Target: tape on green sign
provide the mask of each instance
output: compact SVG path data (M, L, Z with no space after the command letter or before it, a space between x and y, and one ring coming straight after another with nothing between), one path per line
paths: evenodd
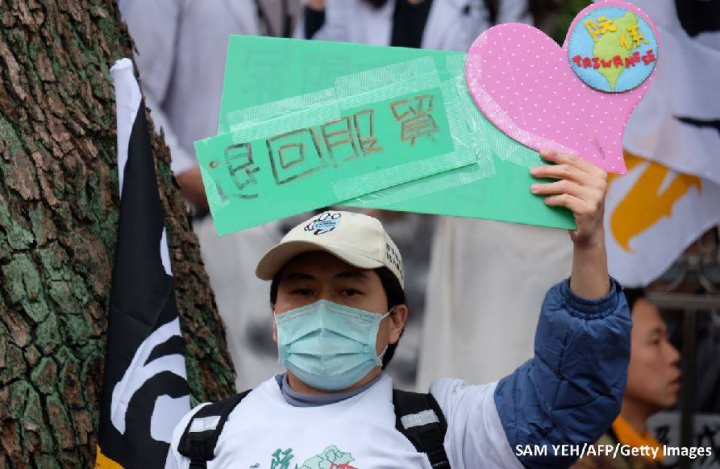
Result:
M477 157L454 89L442 85L433 60L425 57L383 67L362 73L338 77L334 89L255 107L255 118L240 120L249 113L230 114L229 126L231 131L195 144L218 234L224 234L309 210L326 206L426 177L476 163Z
M230 41L218 136L196 145L217 230L221 234L322 206L335 204L480 218L562 228L574 228L573 217L567 210L546 206L541 198L531 194L529 167L543 163L535 151L521 145L496 129L475 106L467 92L463 69L465 57L462 53L233 35ZM224 151L241 144L251 151L259 171L251 173L267 204L255 206L238 199L251 187L244 175L246 153L231 153L231 163ZM332 149L349 153L333 158L323 136L323 125L325 134L349 130L359 155L355 159L349 144ZM279 185L287 170L309 169L296 162L301 148L310 150L303 163L326 161L324 168ZM369 112L355 116L363 111L372 111L376 141L393 160L380 158L378 153L364 154L362 138L370 136ZM450 132L419 135L414 133L433 128L424 116L403 127L403 120L426 112L429 100L422 95L432 96L433 109L430 115L439 128ZM277 139L285 134L300 131L292 136L306 140L287 143ZM218 169L224 164L225 173L211 174ZM405 100L403 104L393 110L391 104ZM273 174L273 165L279 164L280 170ZM281 146L267 146L270 139ZM279 148L283 148L283 159L279 159ZM252 202L259 203L260 192Z

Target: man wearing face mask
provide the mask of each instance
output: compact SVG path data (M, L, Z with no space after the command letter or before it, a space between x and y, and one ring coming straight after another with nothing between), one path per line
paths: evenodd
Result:
M288 369L253 390L220 403L195 408L175 429L167 467L201 467L359 469L401 467L454 468L568 467L578 457L554 453L551 446L593 444L606 430L618 414L627 375L631 321L621 287L608 275L602 219L607 174L575 156L551 152L540 152L545 159L556 164L531 169L533 176L559 180L532 185L531 192L545 197L547 205L563 206L573 211L578 229L570 234L575 248L571 277L550 289L543 304L536 336L535 357L499 382L474 386L453 378L434 381L428 394L404 393L393 389L392 379L383 372L399 342L408 313L403 293L404 275L401 255L379 221L363 214L338 211L324 212L295 227L260 260L255 273L262 279L271 280L271 304L275 321L273 336L278 344L279 362ZM534 446L545 448L545 452L529 451Z

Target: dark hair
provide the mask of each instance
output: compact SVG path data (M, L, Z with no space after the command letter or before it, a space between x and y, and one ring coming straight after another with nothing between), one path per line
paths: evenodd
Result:
M386 267L382 267L373 270L378 274L387 298L387 307L388 311L398 305L406 304L406 298L405 293L397 277ZM270 293L270 302L274 305L277 300L279 285L283 270L282 268L273 278L271 282ZM393 357L399 341L394 344L389 344L382 360L382 368L384 369L390 362ZM393 310L393 314L396 312Z
M623 292L625 295L631 314L638 300L642 299L646 299L647 294L645 288L624 288Z

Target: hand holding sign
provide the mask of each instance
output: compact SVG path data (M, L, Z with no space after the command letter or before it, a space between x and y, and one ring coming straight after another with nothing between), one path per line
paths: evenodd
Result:
M550 150L543 150L540 155L546 160L556 164L532 168L531 173L534 177L557 179L555 182L534 184L531 189L534 194L547 196L544 201L547 205L565 207L573 213L576 223L576 229L571 234L571 238L576 245L585 246L599 243L604 232L603 227L604 200L607 189L607 173L601 169L573 155L561 153Z

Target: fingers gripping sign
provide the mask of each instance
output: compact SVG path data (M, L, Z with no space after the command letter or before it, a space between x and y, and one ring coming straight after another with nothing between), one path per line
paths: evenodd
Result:
M607 190L607 173L592 164L573 155L543 149L540 154L545 160L555 164L531 168L531 174L537 178L550 179L551 182L537 183L532 185L531 189L534 194L545 197L545 203L550 206L559 206L567 208L573 213L576 224L576 230L569 233L574 244L573 260L570 287L575 294L588 299L599 298L607 294L610 287L604 238L603 220L605 195Z
M567 208L573 213L576 223L576 230L570 233L573 242L579 246L603 244L603 223L604 203L607 186L607 173L594 165L574 155L562 153L550 150L543 150L539 153L545 160L556 164L531 168L531 174L536 177L553 179L553 182L535 184L530 188L535 195L545 196L545 203L550 206L561 206Z

